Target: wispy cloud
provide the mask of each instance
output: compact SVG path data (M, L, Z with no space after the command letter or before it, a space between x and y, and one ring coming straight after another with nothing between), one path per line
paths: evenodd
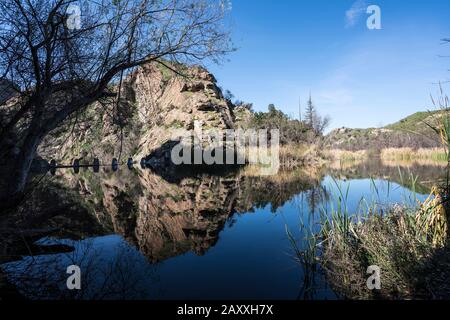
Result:
M318 99L322 104L328 107L338 108L347 107L347 108L354 102L354 98L353 93L351 90L344 88L334 88L329 90L319 92Z
M346 11L346 26L347 28L352 27L356 24L361 17L366 11L368 5L366 1L364 0L359 0L355 1L351 7L351 8Z

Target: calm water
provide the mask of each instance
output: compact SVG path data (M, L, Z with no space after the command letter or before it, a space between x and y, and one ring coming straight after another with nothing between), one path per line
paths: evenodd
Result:
M26 257L22 260L0 266L23 295L37 299L54 298L137 299L335 299L339 296L329 288L320 272L313 276L314 284L306 286L305 281L309 277L295 259L294 251L286 230L290 230L300 247L304 238L302 226L314 228L319 211L329 211L340 191L344 193L348 190L347 206L350 212L357 212L363 202L385 205L396 203L415 204L415 199L424 200L428 186L419 183L413 188L407 186L410 172L420 172L424 177L418 181L435 179L441 171L439 167L426 167L401 169L376 165L364 164L356 167L331 169L317 177L309 177L302 173L286 173L276 177L255 177L241 172L223 177L203 175L170 182L160 176L149 171L130 172L124 169L116 173L107 172L97 175L86 172L76 175L65 173L54 178L49 183L57 182L67 187L65 200L78 203L96 222L86 228L73 217L62 227L72 232L65 239L41 239L38 243L43 245L66 244L75 248L69 253ZM82 290L74 293L66 290L66 267L74 264L80 266L82 271ZM83 240L73 236L73 231L78 228Z

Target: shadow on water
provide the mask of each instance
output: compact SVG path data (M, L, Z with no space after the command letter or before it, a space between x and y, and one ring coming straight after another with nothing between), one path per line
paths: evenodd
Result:
M182 171L177 175L140 169L112 171L104 167L98 175L82 168L77 176L69 170L58 171L54 177L47 176L23 207L17 210L13 218L15 228L25 230L47 230L48 234L38 239L34 237L25 237L27 241L2 241L3 256L0 267L7 279L22 296L33 299L244 299L335 299L336 295L329 289L316 258L320 248L315 237L316 220L319 209L328 205L333 188L333 177L351 185L350 207L356 209L362 196L371 192L371 176L381 186L388 181L393 185L390 196L393 202L402 201L402 193L412 193L400 183L398 168L376 166L375 164L361 164L354 168L329 168L315 177L302 172L281 172L276 176L265 177L256 175L246 168L215 172ZM80 266L82 273L82 287L86 290L68 291L66 285L66 267L73 264ZM436 179L434 169L419 168L410 171L423 173L425 179Z

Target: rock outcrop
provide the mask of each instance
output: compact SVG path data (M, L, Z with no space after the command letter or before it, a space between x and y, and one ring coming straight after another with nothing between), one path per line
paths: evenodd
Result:
M153 63L141 67L127 77L121 86L119 104L114 101L108 105L97 104L89 108L82 114L67 121L65 125L51 134L39 149L39 154L48 159L52 158L61 161L70 161L76 158L89 160L95 157L108 161L114 157L132 157L139 160L154 155L162 158L182 137L177 133L194 129L194 123L201 124L203 130L214 129L220 130L231 129L235 126L234 106L224 98L214 76L205 69L197 66L182 69L183 76L176 74L164 65Z

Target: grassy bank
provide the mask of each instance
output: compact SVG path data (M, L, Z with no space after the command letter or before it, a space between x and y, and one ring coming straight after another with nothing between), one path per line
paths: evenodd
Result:
M369 158L369 150L350 151L339 149L333 149L331 150L327 150L326 153L327 157L335 161L343 161L341 162L350 161L363 161Z
M267 167L277 159L279 160L279 169L284 170L295 170L300 168L317 171L326 164L326 157L319 146L315 144L296 144L292 144L284 145L280 145L278 150L273 150L269 147L267 150L256 147L251 147L246 149L246 160L252 159L255 160L260 159L256 162L261 162L261 157L265 160L256 166L264 167L263 163L267 163ZM272 152L276 152L276 154L272 154ZM254 165L252 169L256 169Z
M354 299L435 299L450 298L447 281L450 271L450 248L448 248L448 225L449 207L443 203L442 191L434 190L433 196L420 205L416 210L398 205L393 207L386 212L380 209L370 209L363 215L351 216L346 212L335 212L332 218L326 220L321 236L323 240L323 253L321 259L328 279L335 291L345 298ZM381 290L370 291L367 286L367 267L377 265L381 270Z
M288 145L280 146L280 164L283 169L296 169L302 167L307 167L313 169L317 169L325 164L325 155L321 151L319 146L315 144L294 144L292 145Z
M380 156L382 160L391 161L411 161L430 160L438 162L447 162L447 156L446 152L444 148L433 148L425 149L423 148L415 150L410 148L389 148L381 150Z
M343 162L348 161L364 161L372 157L380 157L381 160L388 162L400 161L405 162L407 161L412 162L419 161L431 163L436 162L447 163L447 155L444 148L422 148L418 149L406 148L385 148L380 151L366 150L351 151L340 149L332 149L324 152L328 159L335 161L339 161Z
M308 245L304 251L295 250L298 256L307 256L311 252L317 252L312 262L316 259L320 262L328 281L339 296L349 299L450 299L450 285L448 281L450 274L450 185L449 181L450 173L449 149L450 143L450 116L441 116L438 123L430 127L439 137L442 142L442 149L383 149L380 155L382 161L434 161L443 163L442 180L434 180L430 195L426 200L415 205L369 203L362 199L360 208L354 212L349 212L347 206L348 190L341 190L335 195L331 213L324 209L317 224L321 230L310 237L314 250ZM368 286L368 269L372 266L377 266L381 272L381 290L371 290ZM448 98L444 97L439 100L439 106L449 111ZM415 190L416 179L412 179L411 190ZM350 157L343 152L341 158Z

